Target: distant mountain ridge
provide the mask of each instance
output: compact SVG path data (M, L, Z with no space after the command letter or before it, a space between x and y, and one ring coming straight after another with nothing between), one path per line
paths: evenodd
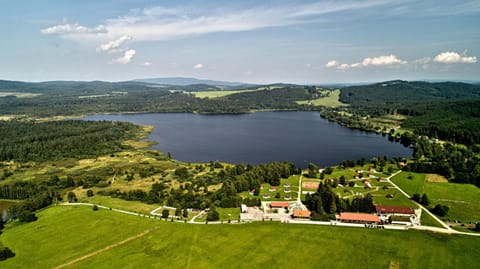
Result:
M156 78L136 79L132 81L159 84L167 85L182 86L201 84L216 86L236 87L239 86L251 86L255 84L239 82L220 81L214 80L201 79L186 77L166 77L162 78Z

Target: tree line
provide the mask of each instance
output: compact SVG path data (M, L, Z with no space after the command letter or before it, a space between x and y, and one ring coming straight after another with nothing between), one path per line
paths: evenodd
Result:
M128 148L121 141L135 137L136 133L141 128L130 123L120 122L94 121L87 121L73 120L40 122L32 121L0 121L0 161L9 161L13 160L17 162L56 160L67 158L88 158L111 153Z
M375 212L372 195L368 194L364 196L356 196L352 199L342 199L332 190L332 186L326 183L321 182L316 192L312 194L307 194L304 203L312 213L311 218L313 220L326 220L335 219L335 214L346 211L351 212L358 212L371 213Z

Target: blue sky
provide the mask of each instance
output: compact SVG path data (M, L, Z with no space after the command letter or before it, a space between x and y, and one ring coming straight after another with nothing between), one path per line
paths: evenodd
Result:
M0 0L0 30L3 35L0 45L0 79L35 81L58 80L100 80L117 81L151 77L184 76L211 79L263 83L279 82L308 83L363 82L395 79L418 80L430 79L449 80L479 80L480 70L480 1L381 0L367 1L141 1L135 0L101 1L15 1Z

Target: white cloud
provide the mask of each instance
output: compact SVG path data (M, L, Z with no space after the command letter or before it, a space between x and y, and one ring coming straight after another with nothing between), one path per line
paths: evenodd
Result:
M325 66L325 67L330 68L336 68L342 70L344 70L352 68L358 68L372 66L380 66L403 65L408 63L408 62L400 59L395 56L396 55L391 54L390 55L384 56L372 57L364 58L361 62L349 64L344 64L346 63L340 64L338 61L334 60L329 61Z
M476 56L471 57L463 56L455 52L446 51L441 53L434 57L433 61L440 63L475 63L478 61L477 60Z
M280 4L273 7L265 6L244 9L222 8L205 10L205 9L183 7L177 8L154 7L150 8L133 10L128 15L105 20L105 26L101 25L94 28L89 28L76 24L65 24L53 26L40 31L44 34L57 34L69 39L79 42L86 42L94 40L106 42L128 35L137 41L149 41L170 40L211 33L249 31L269 27L274 27L300 24L317 21L330 14L341 12L366 9L381 6L386 6L394 0L356 1L351 0L340 2L325 2L302 4Z
M394 55L392 54L387 56L382 56L370 58L366 58L363 60L361 65L364 66L375 65L373 66L385 65L404 64L408 63L405 61L399 59Z
M86 27L78 24L77 23L75 24L63 24L50 27L44 29L40 29L42 34L58 35L83 34L103 34L107 32L107 28L103 25L99 25L93 28Z
M125 51L123 56L119 58L116 59L115 62L121 64L126 64L130 63L133 57L136 53L136 51L132 49L128 49L130 50Z
M326 66L324 67L331 68L336 67L338 66L338 62L336 60L332 60L330 61L324 65Z
M124 35L117 39L103 44L98 47L97 46L97 51L101 52L104 51L110 53L121 52L127 49L120 49L120 45L121 46L126 42L132 39L130 36L128 36Z
M197 64L192 67L195 69L200 69L204 68L204 65L200 63Z
M147 61L148 62L145 62L141 65L147 67L148 67L152 65L152 63Z

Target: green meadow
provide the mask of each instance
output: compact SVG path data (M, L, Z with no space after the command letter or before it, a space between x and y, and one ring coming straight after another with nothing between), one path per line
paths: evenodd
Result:
M339 107L346 106L348 105L339 101L340 94L340 90L335 90L333 91L332 91L331 95L327 97L323 97L319 98L309 101L310 100L301 101L297 101L298 104L310 104L316 106L335 107Z
M189 93L194 95L197 98L217 98L227 96L233 94L240 93L257 91L261 89L257 89L255 90L235 90L209 91L193 92L189 92Z
M456 235L449 235L418 231L394 231L375 229L286 224L266 222L247 224L199 225L167 222L123 214L103 209L95 211L86 206L53 206L38 213L39 218L36 222L25 224L10 224L1 236L2 242L16 253L15 257L0 263L1 268L201 268L390 268L474 268L480 266L480 238Z
M480 221L480 202L478 199L480 196L480 189L472 184L461 184L442 182L429 182L425 180L425 174L407 172L403 172L392 178L392 181L404 190L410 195L417 193L421 194L426 193L430 201L429 207L433 207L437 204L447 205L450 209L445 219L454 220L458 220L464 223L475 222Z

